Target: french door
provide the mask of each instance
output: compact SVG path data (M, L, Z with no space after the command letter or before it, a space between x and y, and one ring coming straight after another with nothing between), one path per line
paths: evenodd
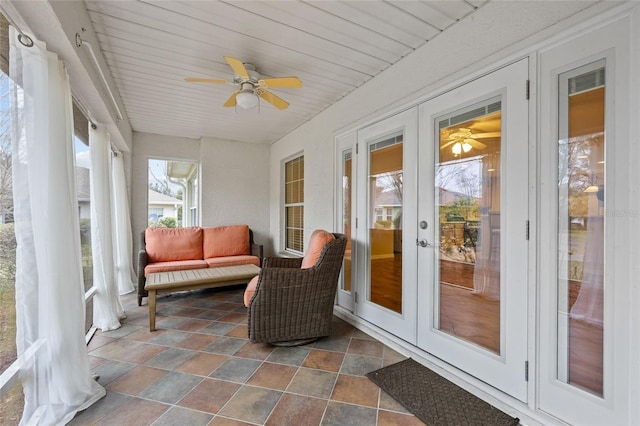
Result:
M417 192L416 181L417 112L414 108L377 123L359 131L357 137L357 168L360 177L356 199L358 221L357 226L357 240L365 243L358 247L357 266L361 284L355 295L355 313L370 322L411 343L416 343L416 248L416 230L415 225Z
M413 224L417 229L418 289L417 334L419 347L470 374L523 401L527 399L526 369L527 353L528 163L528 102L525 89L528 76L528 61L524 59L421 104L419 114L420 129L417 221Z

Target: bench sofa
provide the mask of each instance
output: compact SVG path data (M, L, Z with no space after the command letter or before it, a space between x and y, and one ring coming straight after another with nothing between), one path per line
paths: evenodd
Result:
M148 293L145 289L146 277L152 273L243 265L252 264L260 267L263 256L263 246L255 243L253 239L253 233L247 225L233 225L231 226L172 228L148 228L141 233L141 249L138 253L138 305L142 305L142 298L147 297Z

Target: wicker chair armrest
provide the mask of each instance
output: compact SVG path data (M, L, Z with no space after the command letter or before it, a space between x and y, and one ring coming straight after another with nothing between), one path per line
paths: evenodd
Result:
M262 268L295 268L299 269L302 264L302 258L295 258L273 257L263 259Z

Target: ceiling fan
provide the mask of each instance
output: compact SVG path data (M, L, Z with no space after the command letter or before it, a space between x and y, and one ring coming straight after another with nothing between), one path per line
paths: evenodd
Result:
M187 77L184 81L191 82L213 83L226 84L234 84L240 86L223 105L225 107L234 107L237 105L244 109L250 109L258 105L258 96L281 110L286 109L290 104L266 89L271 88L298 88L302 87L302 83L300 79L294 76L284 77L262 78L253 65L229 56L223 57L235 73L234 79L230 81L228 80L204 78Z
M480 150L485 149L487 145L477 140L481 138L493 138L500 137L501 133L500 132L478 133L472 133L471 129L467 128L460 128L455 131L444 138L447 142L440 146L441 150L452 145L452 152L458 156L461 152L467 152L474 148Z

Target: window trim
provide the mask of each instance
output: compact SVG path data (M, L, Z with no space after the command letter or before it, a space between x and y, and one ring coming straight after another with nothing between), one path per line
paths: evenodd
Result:
M286 203L287 165L293 161L301 159L304 167L304 152L301 151L282 160L281 167L282 176L281 183L282 196L281 211L281 242L282 252L295 255L303 256L304 238L304 202ZM301 229L302 233L302 246L300 251L288 247L287 236L288 227L287 222L287 207L302 207L302 225ZM304 199L304 168L303 170L302 176L303 192L303 201Z

